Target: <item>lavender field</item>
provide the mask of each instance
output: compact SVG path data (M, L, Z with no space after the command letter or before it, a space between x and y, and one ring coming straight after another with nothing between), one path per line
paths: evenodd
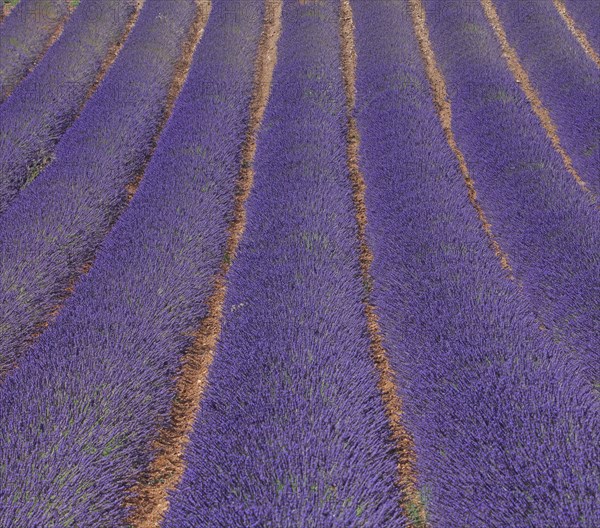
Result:
M585 0L9 0L0 15L0 528L395 528L599 528L600 519L600 3Z

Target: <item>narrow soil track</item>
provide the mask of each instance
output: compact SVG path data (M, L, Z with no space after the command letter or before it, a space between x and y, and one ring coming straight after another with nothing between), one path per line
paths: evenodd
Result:
M128 504L133 510L129 520L130 525L141 528L158 527L169 506L168 493L177 487L185 469L183 455L198 412L206 386L208 373L220 333L226 289L226 278L245 228L245 204L252 187L254 174L252 166L256 150L256 138L268 100L277 54L277 43L281 29L282 0L265 0L265 18L256 61L256 70L250 110L250 118L241 158L241 167L238 178L232 221L229 227L229 237L226 247L226 256L216 277L214 292L208 300L208 315L201 323L192 348L184 355L182 370L176 383L174 403L171 415L171 426L161 431L156 443L157 454L148 471L132 491L134 497Z
M135 4L135 9L131 15L120 38L118 40L109 50L95 78L93 83L88 90L85 96L83 104L81 106L80 112L93 94L109 69L116 59L123 46L136 22L139 16L140 12L145 0L138 0Z
M557 128L548 111L543 104L537 92L533 86L513 47L509 43L507 37L492 0L480 0L486 16L500 43L503 55L514 78L521 88L535 113L545 130L555 150L561 157L565 167L580 187L594 199L594 195L576 170L569 155L562 146L558 135Z
M55 31L51 34L42 51L31 67L28 71L29 74L44 56L49 49L58 39L62 33L65 25L69 18L72 14L76 7L75 5L69 2L65 14L61 19Z
M181 56L175 67L175 73L173 79L167 98L162 118L152 139L152 147L143 165L132 183L127 186L128 199L131 200L140 183L146 168L155 150L159 137L171 114L179 94L188 75L196 47L201 38L209 16L211 7L210 0L196 0L197 6L197 13L189 32L189 35L185 42Z
M197 14L193 22L181 56L175 68L175 72L164 109L162 118L152 139L152 147L145 161L133 182L127 186L127 192L128 202L132 199L155 149L161 133L170 115L187 76L195 49L203 33L210 11L210 0L197 0ZM30 347L57 317L65 301L74 291L76 284L93 266L94 258L84 263L69 285L65 290L61 300L49 313L45 321L38 326L26 346ZM126 38L125 33L120 44L114 50L114 55L111 61L107 63L105 73L116 58ZM139 14L142 4L142 0L128 24L128 32L132 29ZM0 377L0 383L3 377L9 372L4 372Z
M2 7L0 10L0 23L4 22L3 21L11 12L16 6L18 4L14 3L3 3Z
M76 6L68 2L66 11L59 21L55 29L49 37L37 57L32 61L30 66L25 71L20 79L7 91L2 96L2 101L6 100L23 79L29 75L43 58L52 45L56 42L62 33L66 23L76 7ZM0 16L0 24L7 17L10 12L17 5L9 6L5 4L3 6L2 16Z
M415 464L416 458L413 439L403 424L403 403L398 395L396 375L391 365L384 343L375 308L369 299L373 281L371 270L373 256L367 242L366 227L367 223L365 199L366 185L358 164L360 139L354 112L356 99L355 81L356 77L356 54L354 42L354 28L352 16L352 9L348 0L341 0L340 33L341 31L342 63L348 113L347 158L357 222L360 254L359 259L362 278L365 285L365 294L364 303L370 340L371 355L379 375L378 388L382 394L397 459L397 485L400 490L400 504L406 518L411 520L411 527L427 527L426 512L418 491Z
M90 99L102 81L107 72L116 59L135 24L136 23L145 0L138 0L135 4L135 8L128 21L121 36L109 50L101 66L96 75L93 83L88 89L78 111L71 121L72 125L79 117L89 99ZM53 159L52 155L47 155L35 168L36 172L41 173Z
M600 69L600 56L593 48L586 35L582 30L578 28L574 20L570 15L567 10L563 0L552 0L558 12L565 22L569 29L586 53Z
M469 199L476 212L485 232L496 255L499 259L502 267L509 273L509 277L514 280L512 269L507 255L503 250L494 235L491 224L478 200L474 181L471 176L464 156L456 141L452 127L452 115L451 104L448 98L446 83L443 75L437 64L425 18L425 12L421 0L409 0L409 6L418 43L425 63L426 73L431 86L435 106L443 128L448 144L458 160L459 166L467 187Z

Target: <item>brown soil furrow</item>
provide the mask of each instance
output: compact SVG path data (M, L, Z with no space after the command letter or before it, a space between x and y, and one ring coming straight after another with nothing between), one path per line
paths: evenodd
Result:
M564 3L564 0L553 0L555 7L571 32L577 40L585 52L595 63L600 69L600 56L593 48L586 35L582 30L578 28L575 22L568 12Z
M126 185L126 202L130 202L134 195L157 145L158 139L171 113L177 98L189 71L194 51L202 35L210 10L210 0L196 0L198 7L197 13L185 42L182 53L175 69L175 74L171 84L161 120L153 137L151 149L142 166L130 184ZM63 293L62 298L49 312L45 321L39 324L27 343L27 348L31 347L49 325L54 322L66 300L74 291L76 284L92 267L95 259L95 255L82 265L80 269L73 277ZM3 377L0 376L0 383Z
M243 148L232 219L225 251L228 258L224 259L215 279L214 291L207 302L208 314L201 323L193 345L184 355L181 371L176 383L173 407L171 413L171 426L161 431L155 445L157 453L149 468L132 490L133 499L127 503L133 510L129 520L132 525L141 528L158 527L169 506L168 493L176 488L185 470L183 456L206 388L208 371L212 362L220 333L226 289L226 276L233 260L245 228L245 204L253 184L254 173L252 166L256 150L256 136L262 120L270 92L271 82L277 54L277 43L281 28L282 0L265 0L266 8L264 24L256 60L256 68L252 98L250 106L250 119Z
M74 5L65 0L67 3L67 9L64 16L61 19L57 27L50 37L45 45L43 50L32 66L29 70L30 73L44 56L49 49L58 39L63 32L64 26L67 21L75 9Z
M189 72L196 47L201 38L209 16L211 7L211 0L196 0L197 8L197 13L191 27L187 38L182 48L182 53L175 67L173 80L168 93L164 109L162 118L152 139L152 144L151 149L143 165L132 182L127 185L128 201L132 199L141 181L147 165L151 158L155 150L159 137L171 114L177 99Z
M460 170L468 190L468 197L478 216L484 230L496 255L499 259L502 267L509 273L509 277L514 280L511 266L507 255L503 250L495 237L490 223L478 199L474 181L467 166L465 158L456 141L452 127L452 117L451 104L448 98L445 79L437 64L426 23L425 12L421 0L409 0L409 6L417 39L419 44L425 65L426 73L431 86L435 106L444 131L447 142L458 160Z
M503 55L513 76L523 91L532 108L545 130L556 152L560 155L567 170L584 191L594 197L592 192L573 166L571 158L562 146L557 132L557 128L548 111L544 106L537 92L533 86L526 71L520 62L516 52L509 42L492 0L480 0L487 18L495 33L500 43Z
M11 13L18 3L19 2L15 3L9 2L11 3L3 3L2 9L0 12L0 22ZM70 0L64 0L64 2L68 4L70 8L74 8L73 7L69 1ZM18 0L21 1L23 0Z
M373 278L371 274L372 252L368 245L366 229L367 219L365 199L366 185L358 164L360 139L357 123L354 114L356 95L355 83L356 75L356 55L354 39L354 29L352 9L348 0L341 0L341 14L340 18L342 67L347 103L348 130L347 135L347 159L357 223L359 244L359 259L362 278L365 285L365 294L364 303L370 341L371 355L379 376L378 388L382 396L397 460L397 472L396 483L400 491L400 506L413 527L427 527L426 512L417 487L416 458L413 439L403 424L403 404L398 392L396 375L392 367L384 343L375 308L370 300Z
M96 75L92 84L88 89L80 106L76 114L71 120L71 125L79 118L87 102L92 96L105 76L108 70L112 65L116 59L131 31L136 23L145 0L137 0L135 8L128 21L121 36L115 44L111 46L99 70ZM53 160L53 153L46 153L41 160L36 161L32 171L39 175ZM26 184L28 184L34 179L30 173Z
M43 58L52 45L58 40L63 31L65 24L74 10L70 3L68 8L63 16L60 20L57 26L44 45L41 51L37 57L26 71L21 80L14 85L9 91L4 94L4 99L6 100L23 79L33 71L37 65Z
M135 3L135 8L128 21L121 36L116 43L112 45L103 61L101 66L95 77L93 84L91 85L86 93L85 97L80 109L80 113L86 103L95 91L109 69L116 59L131 31L138 19L140 12L145 0L137 0Z

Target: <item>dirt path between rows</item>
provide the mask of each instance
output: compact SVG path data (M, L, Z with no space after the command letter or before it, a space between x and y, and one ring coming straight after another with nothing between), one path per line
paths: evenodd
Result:
M155 445L158 452L148 470L132 491L135 497L128 505L134 508L128 522L137 528L158 527L169 506L168 493L177 487L185 470L183 455L195 422L207 384L208 371L212 363L221 328L226 290L225 278L233 260L245 228L245 204L253 184L254 173L252 168L256 149L256 140L270 93L272 77L277 55L277 43L281 29L282 0L266 0L265 20L257 54L253 93L250 105L250 119L243 148L232 220L225 252L228 258L224 259L216 278L213 293L208 301L208 315L201 323L193 347L184 355L181 373L176 383L173 407L171 413L171 426L161 431Z
M25 71L19 80L15 82L13 86L8 89L5 93L1 94L0 102L4 102L19 85L35 68L43 58L51 47L58 39L61 35L64 29L66 23L75 9L71 4L68 4L65 14L60 18L55 29L49 37L39 54ZM7 10L5 17L0 18L1 23L5 18L16 5ZM41 15L34 14L34 16L39 16ZM6 10L6 5L3 6Z
M435 106L447 141L457 160L466 185L468 190L468 196L471 204L474 208L491 245L503 268L510 274L510 278L514 279L512 269L507 256L496 239L489 221L478 199L474 181L467 166L465 158L456 141L452 127L452 115L451 104L448 98L445 79L437 64L426 23L425 12L421 0L409 0L409 6L417 39L425 65L426 72L432 91Z
M195 18L190 28L188 36L183 47L183 51L177 63L161 120L153 137L151 149L142 166L132 182L126 186L128 204L133 197L156 147L160 135L170 116L176 100L187 76L195 49L203 33L210 10L210 0L196 0L198 6ZM83 263L79 271L75 274L66 288L60 300L48 313L46 319L37 326L24 346L24 350L31 348L41 335L58 316L66 300L74 291L77 283L91 268L95 259L95 254L87 262ZM0 383L1 383L9 371L0 373ZM118 215L108 229L107 234L118 219ZM14 368L19 367L15 364Z
M356 53L355 49L353 15L349 0L341 0L340 24L343 79L346 93L348 122L347 145L347 158L358 230L360 268L365 290L364 304L370 341L371 356L379 376L378 387L383 399L395 453L397 470L396 484L400 492L400 506L411 527L427 527L426 512L417 487L416 458L413 439L403 424L403 404L398 392L396 375L390 362L374 305L369 301L373 282L371 271L373 255L367 241L367 216L365 200L366 185L358 164L360 139L357 123L354 114L356 95Z
M138 18L145 0L138 0L135 5L135 9L128 20L123 32L115 44L110 47L97 73L91 86L89 87L79 108L65 131L78 119L88 101L92 96L102 81L108 70L116 59ZM29 172L26 185L29 185L36 177L32 174L38 175L50 164L53 159L54 149L48 153L38 153L37 156L44 156L33 163L33 167Z
M525 69L522 65L516 52L509 42L492 0L480 0L486 16L495 33L497 38L500 43L503 55L516 82L522 90L543 127L555 150L561 157L565 167L579 186L595 200L595 196L575 168L569 155L561 144L556 127L548 111L543 104L537 92L533 86Z
M78 118L83 108L89 99L93 94L111 66L113 64L126 41L138 18L145 0L137 0L133 11L126 25L122 34L119 38L116 43L111 46L92 84L87 91L79 112L73 122Z
M600 69L600 56L593 48L586 35L582 30L578 28L574 20L567 11L564 0L553 0L555 7L569 29L581 46L585 52L594 62Z

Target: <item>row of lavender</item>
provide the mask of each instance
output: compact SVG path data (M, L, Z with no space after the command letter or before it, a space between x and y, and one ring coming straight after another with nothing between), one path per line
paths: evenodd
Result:
M135 0L86 0L70 19L60 37L33 72L19 86L12 95L0 108L0 214L4 211L24 186L39 174L41 167L51 156L57 143L65 131L75 120L93 87L97 75L110 48L122 38L128 20L135 11Z
M592 195L581 192L551 144L521 89L508 70L498 42L479 2L445 2L441 0L424 0L433 47L446 80L453 111L453 129L474 179L481 205L486 212L498 241L508 255L515 274L541 322L547 326L553 339L566 349L592 384L600 383L600 338L598 315L598 299L600 295L600 266L597 249L600 245L600 216ZM597 116L597 109L593 106L581 111Z
M567 11L572 17L576 25L584 32L590 43L596 52L600 54L600 25L598 22L600 19L600 4L595 0L558 0L564 3Z
M395 485L396 467L374 365L370 357L366 317L362 301L364 293L358 262L357 229L346 160L346 113L339 52L339 12L334 2L308 3L286 0L283 7L283 28L279 43L271 95L258 140L254 185L246 205L246 229L228 276L223 326L194 431L185 458L187 470L173 500L164 526L173 527L214 526L379 526L405 526Z
M600 195L600 112L594 110L600 107L600 73L594 61L581 50L564 22L551 2L537 1L502 0L495 2L497 11L510 43L514 47L542 100L556 124L558 135L581 177L595 194Z
M51 41L52 37L60 28L69 14L69 0L28 0L19 3L10 16L0 27L0 104L6 99L15 87L27 74L42 54Z
M500 526L593 525L598 519L594 493L594 461L598 456L598 407L591 391L569 367L565 351L540 332L535 319L514 285L502 270L471 207L457 162L446 142L432 103L430 92L406 4L392 1L353 0L356 27L357 69L357 120L361 136L361 166L367 186L368 238L373 251L374 300L404 406L406 426L414 435L419 485L431 524L439 526ZM439 2L430 8L440 9L430 26L435 37L441 23L470 35L469 18L456 15L462 3ZM460 51L458 35L444 38L445 48L462 64L472 64L471 57ZM481 50L481 46L469 42L464 48ZM483 78L462 73L464 79ZM528 126L540 128L533 119Z
M373 249L374 298L405 406L405 420L415 439L421 495L432 521L439 525L524 524L595 525L594 462L598 457L598 403L568 362L569 350L594 381L594 293L581 284L598 285L598 264L589 245L598 240L595 210L569 178L505 65L480 6L426 2L432 35L455 107L455 131L478 184L483 183L482 201L530 301L554 332L555 344L541 331L516 287L501 272L466 197L459 171L437 122L406 7L399 2L355 0L358 58L357 120L362 134L361 164L368 187L369 241ZM230 274L223 333L187 458L188 469L166 521L172 526L284 524L290 519L302 524L402 526L382 406L368 352L351 196L345 166L345 122L337 37L338 11L330 4L289 3L284 8L284 27L272 99L260 137L255 188L248 203L248 229ZM263 2L217 2L188 83L136 197L107 240L95 264L57 320L0 390L0 409L12 427L0 433L0 493L14 501L1 520L18 525L29 514L46 526L122 523L126 512L118 506L152 455L148 448L159 427L168 424L175 374L202 318L225 247L245 126ZM123 188L139 166L152 133L145 129L132 146L103 136L100 156L89 151L75 162L87 170L77 179L65 156L80 146L73 131L116 124L125 115L132 131L164 101L164 88L153 105L120 107L107 119L107 99L66 134L55 161L17 200L3 220L18 219L0 233L5 311L6 371L56 303L124 206ZM44 227L59 195L71 190L61 214ZM29 270L23 265L41 243L45 250ZM507 159L515 178L499 179ZM164 14L155 17L155 32L165 31ZM131 53L121 72L144 55ZM539 230L548 221L560 233ZM150 14L138 22L148 32ZM573 256L558 251L568 242ZM181 31L170 37L181 46Z
M174 381L183 354L192 344L193 334L206 314L206 301L211 292L213 279L224 257L228 226L235 196L235 176L240 170L240 153L248 122L255 56L260 35L263 12L263 0L224 0L214 3L206 32L198 47L186 84L136 195L107 238L90 273L83 278L57 320L0 388L0 414L9 426L0 429L0 502L5 506L0 513L1 526L123 526L128 513L123 504L132 485L148 465L152 455L151 445L161 427L168 425L174 394Z
M108 230L128 204L128 185L133 184L144 167L165 114L165 107L182 52L200 9L195 0L147 0L133 31L106 77L77 120L64 135L57 147L54 161L28 186L22 191L0 219L0 377L13 367L35 333L45 326L86 263L90 262Z

